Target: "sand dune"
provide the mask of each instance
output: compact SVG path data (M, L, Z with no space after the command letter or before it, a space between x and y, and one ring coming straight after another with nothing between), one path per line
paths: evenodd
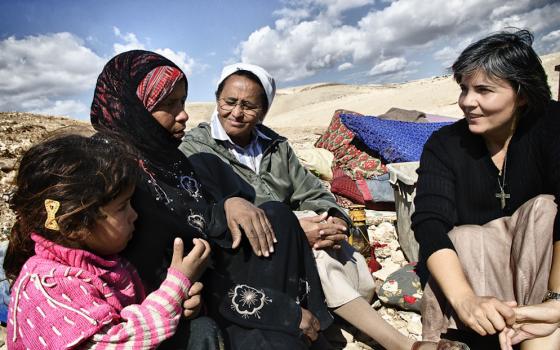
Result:
M275 129L294 141L307 137L311 134L320 132L327 127L334 111L341 108L358 112L363 114L374 115L383 113L392 107L398 107L406 109L414 109L428 113L460 118L462 114L457 104L457 97L459 93L459 88L451 76L444 76L424 79L398 84L374 85L352 85L332 83L322 83L279 89L271 109L266 117L265 124ZM560 64L560 52L552 54L541 56L554 97L558 97L558 90L559 72L554 72L554 66ZM199 122L208 120L214 108L214 103L189 103L187 107L190 116L189 127L196 126Z

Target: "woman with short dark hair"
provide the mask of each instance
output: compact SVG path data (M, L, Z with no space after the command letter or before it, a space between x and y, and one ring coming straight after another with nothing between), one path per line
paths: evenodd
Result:
M521 341L523 349L558 349L560 334L555 323L527 326L532 321L523 308L515 308L516 305L531 305L556 310L560 307L560 218L556 213L556 203L560 197L560 105L552 100L545 73L539 58L531 46L533 37L530 32L522 30L515 32L503 32L491 35L468 46L452 66L454 77L462 89L457 102L465 114L465 118L434 133L426 144L421 158L412 225L420 246L421 264L431 276L425 289L423 304L423 335L425 339L437 340L441 337L466 341L472 348L498 348L498 337L484 337L500 333L501 348L506 349ZM531 339L549 335L546 339Z

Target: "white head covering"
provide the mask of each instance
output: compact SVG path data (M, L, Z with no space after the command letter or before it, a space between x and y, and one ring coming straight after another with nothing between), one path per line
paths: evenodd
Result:
M229 65L223 68L220 79L217 84L217 88L227 78L234 73L238 71L248 71L256 75L261 83L267 96L268 106L269 110L275 95L276 88L275 81L269 73L261 67L256 65L249 64L243 63L234 63L236 64Z
M274 78L265 70L262 67L255 65L243 63L234 63L236 64L229 65L223 68L220 79L217 83L216 88L217 89L221 83L234 73L238 71L249 71L256 75L263 87L267 97L268 109L269 110L275 95L276 87ZM219 125L217 105L211 117L211 125ZM212 130L213 137L216 139L215 130ZM260 124L264 118L264 116L257 122Z

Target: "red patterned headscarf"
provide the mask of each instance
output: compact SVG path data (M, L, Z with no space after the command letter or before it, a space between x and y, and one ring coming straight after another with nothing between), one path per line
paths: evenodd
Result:
M167 97L172 91L176 83L184 77L184 75L179 69L168 66L159 66L150 71L137 87L136 93L138 97L143 103L147 110L151 112L155 106Z
M96 130L109 132L123 138L143 153L147 158L159 160L163 162L171 162L183 155L176 151L180 141L173 136L155 120L150 111L156 104L167 96L178 81L184 81L186 91L188 91L187 80L184 74L174 63L157 53L140 50L134 50L119 54L110 60L105 66L98 78L91 108L91 123Z

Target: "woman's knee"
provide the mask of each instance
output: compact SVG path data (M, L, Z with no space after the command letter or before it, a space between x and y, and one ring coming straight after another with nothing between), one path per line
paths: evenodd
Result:
M532 204L534 208L538 210L543 212L543 214L549 214L553 215L556 213L557 209L557 204L556 204L554 196L546 194L542 194L535 197L530 201L534 202Z

